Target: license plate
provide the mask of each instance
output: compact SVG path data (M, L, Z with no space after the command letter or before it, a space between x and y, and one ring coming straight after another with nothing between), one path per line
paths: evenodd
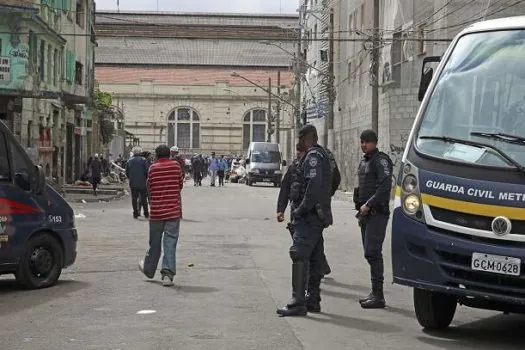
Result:
M517 258L485 254L483 253L473 253L472 257L471 266L472 269L475 270L507 275L520 276L521 264L521 260Z
M8 242L9 238L9 236L7 235L0 235L0 243L3 242Z
M263 182L270 182L270 179L265 178L264 180L263 178Z

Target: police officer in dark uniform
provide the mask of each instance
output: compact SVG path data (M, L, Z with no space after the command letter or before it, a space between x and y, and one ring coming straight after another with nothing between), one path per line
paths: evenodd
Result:
M323 261L324 249L323 230L333 223L331 208L332 176L330 159L324 148L317 144L318 137L316 128L309 124L301 128L299 132L299 143L307 149L306 155L299 161L295 173L294 183L291 188L291 192L297 192L299 195L292 206L292 213L293 243L289 252L292 262L292 298L286 306L277 310L278 314L282 316L303 316L309 312L320 312L320 285L323 273ZM306 288L308 292L308 299L305 294ZM299 188L294 188L295 181ZM310 272L306 280L307 271ZM305 285L308 279L307 288Z
M382 252L383 244L390 213L389 204L392 185L392 177L393 165L389 156L377 149L377 134L372 130L364 130L361 135L361 149L365 154L359 165L358 171L359 181L359 187L354 189L354 197L355 209L359 211L357 216L361 230L365 256L370 266L371 273L372 291L368 296L359 300L362 308L368 309L377 308L384 308L386 304L383 293L384 267Z
M307 151L302 144L298 143L296 146L296 157L291 163L282 179L278 198L277 209L277 221L282 222L285 220L284 213L290 201L291 209L290 214L292 214L294 209L298 207L299 203L300 194L299 192L301 185L297 180L297 168L301 160ZM292 184L294 188L292 192ZM291 222L293 219L291 216Z

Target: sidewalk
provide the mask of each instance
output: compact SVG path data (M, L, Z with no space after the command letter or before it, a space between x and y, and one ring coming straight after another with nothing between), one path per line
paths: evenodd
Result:
M83 203L87 203L108 202L120 199L125 196L129 195L129 191L127 185L125 183L121 184L99 185L98 191L98 196L94 196L93 189L89 186L67 185L62 187L62 193L61 193L68 202Z

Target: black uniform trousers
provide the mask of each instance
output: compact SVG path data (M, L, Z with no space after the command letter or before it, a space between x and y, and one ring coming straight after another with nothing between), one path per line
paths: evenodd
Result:
M202 173L199 169L199 171L194 171L193 178L194 180L194 184L200 186L202 185Z
M308 217L303 217L293 221L293 246L289 249L295 251L298 260L303 262L308 276L305 280L308 285L301 289L308 290L309 297L312 302L320 302L320 284L323 276L324 256L324 243L323 234L324 226L314 224L308 220ZM298 300L304 300L304 295L294 296Z
M384 279L384 266L382 250L389 218L389 214L377 213L374 215L367 215L360 220L361 232L365 258L369 264L370 268L372 287L375 290L382 290Z
M146 189L131 188L131 197L132 201L133 215L136 217L140 215L140 210L139 206L141 206L145 215L149 215L148 198L148 194ZM139 202L139 198L140 196L140 200Z

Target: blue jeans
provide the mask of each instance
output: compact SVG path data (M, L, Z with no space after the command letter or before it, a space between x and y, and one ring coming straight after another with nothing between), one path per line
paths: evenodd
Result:
M161 242L164 253L162 264L161 274L173 277L176 273L176 248L179 236L180 226L180 219L167 221L150 221L149 246L150 246L144 261L144 273L147 277L152 278L154 277L161 254Z

